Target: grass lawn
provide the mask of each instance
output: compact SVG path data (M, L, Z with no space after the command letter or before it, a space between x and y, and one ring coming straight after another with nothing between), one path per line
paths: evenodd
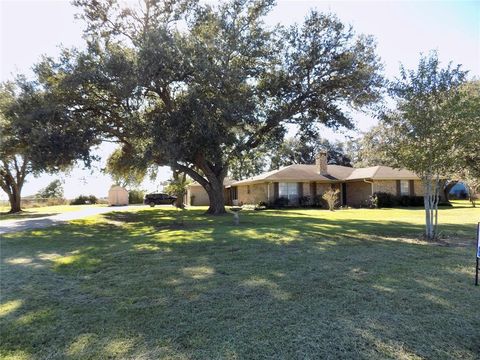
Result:
M67 212L78 211L86 207L96 207L101 206L105 207L107 205L75 205L77 206L69 205L56 205L54 206L45 206L32 208L28 208L19 213L13 214L8 213L10 207L0 207L0 222L3 221L9 220L35 218L47 216L54 215Z
M232 226L232 216L205 217L201 208L187 211L183 226L175 223L176 210L169 208L144 209L132 212L106 214L47 229L4 235L1 240L0 357L6 359L100 359L112 358L157 359L387 359L478 359L480 355L480 287L473 287L475 222L480 221L480 210L458 204L453 208L440 210L444 244L428 244L419 240L424 216L422 209L346 210L332 212L321 210L295 210L251 212L241 213L241 226Z

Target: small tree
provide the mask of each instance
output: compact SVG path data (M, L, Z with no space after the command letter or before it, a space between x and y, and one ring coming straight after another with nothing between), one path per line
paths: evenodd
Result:
M469 199L473 207L476 207L476 203L480 197L480 178L474 177L474 176L470 174L466 174L463 181L466 186L468 190L469 195Z
M339 193L340 193L339 189L330 189L323 193L322 197L327 203L328 207L330 211L334 211L334 210L338 203L339 197Z
M42 199L51 198L55 198L60 199L64 197L64 194L63 183L60 179L56 179L49 184L44 188L39 191L35 196L38 198L44 198Z
M467 147L468 141L465 134L462 130L473 119L460 116L459 105L461 101L461 93L459 89L465 78L466 73L460 70L460 66L454 67L450 65L444 69L440 68L437 54L433 53L428 57L422 57L416 71L401 69L401 76L391 86L391 93L396 101L396 109L385 113L383 117L383 124L385 128L384 141L380 146L397 167L404 167L416 173L422 180L424 191L425 219L426 219L425 236L428 241L437 238L438 212L438 206L443 179L454 169L458 161L459 150Z
M176 207L180 209L185 209L184 199L187 189L189 182L185 174L175 170L173 170L173 174L167 185L165 186L164 190L167 194L172 195L177 197L175 204Z

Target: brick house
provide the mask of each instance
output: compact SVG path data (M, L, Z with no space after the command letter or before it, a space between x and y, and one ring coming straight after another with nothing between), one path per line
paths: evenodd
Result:
M363 168L354 168L336 165L327 165L327 156L325 152L321 152L317 157L315 165L296 164L284 167L277 170L266 172L254 177L238 181L226 179L225 184L225 197L227 204L231 204L234 200L244 204L257 204L261 202L270 203L281 197L289 199L289 204L298 204L299 199L307 196L311 199L318 195L322 195L329 188L340 189L340 204L355 207L365 205L368 201L370 196L376 192L386 192L394 195L423 196L423 188L419 177L412 172L404 169L396 169L385 166L379 166ZM204 189L198 184L195 183L189 186L187 193L187 204L192 205L191 199L193 195L193 205L208 205L208 196Z

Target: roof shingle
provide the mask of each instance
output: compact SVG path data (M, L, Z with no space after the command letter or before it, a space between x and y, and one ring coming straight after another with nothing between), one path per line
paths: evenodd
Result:
M348 181L368 179L373 180L386 180L407 179L411 180L420 179L414 173L405 169L396 169L385 166L379 166L363 168L354 168L337 165L328 165L327 168L328 175L319 175L316 165L295 164L289 166L283 167L277 170L270 171L247 179L233 182L231 186L251 184L268 181L303 182L315 181L320 182L329 182Z

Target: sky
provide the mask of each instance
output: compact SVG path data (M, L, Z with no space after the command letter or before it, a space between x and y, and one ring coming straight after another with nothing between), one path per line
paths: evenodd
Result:
M401 63L409 68L415 68L421 53L425 54L432 50L438 50L440 59L446 64L451 61L455 64L462 64L464 69L470 70L470 77L480 77L480 1L313 1L279 1L275 9L271 12L266 20L270 24L281 23L286 25L301 22L310 9L316 9L323 12L333 12L344 22L352 25L357 33L373 35L377 42L377 52L384 64L384 75L391 80L397 75ZM0 81L10 80L18 73L31 74L31 66L44 55L55 56L59 54L59 46L72 47L83 47L82 32L84 25L81 21L73 19L77 9L71 5L69 1L59 0L44 1L0 0ZM70 198L83 194L91 194L101 197L105 197L113 181L100 170L105 166L102 160L90 170L84 170L78 165L67 174L53 175L42 175L37 178L29 177L22 192L24 196L33 194L57 177L64 180L65 197ZM141 187L150 192L161 190L161 182L170 178L168 168L163 168L155 181L146 180ZM365 131L375 124L375 120L366 115L358 114L355 119L358 131ZM114 148L113 144L105 144L95 151L105 159ZM323 136L341 140L352 133L325 131ZM0 192L0 198L5 199L6 195Z

